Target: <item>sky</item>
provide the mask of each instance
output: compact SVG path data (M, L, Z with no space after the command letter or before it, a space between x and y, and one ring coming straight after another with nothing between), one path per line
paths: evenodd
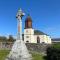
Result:
M28 15L29 13L31 17L33 22L33 28L37 30L39 30L49 35L53 38L60 38L60 1L58 0L0 0L0 36L6 36L11 35L16 36L17 34L17 23L16 14L19 8L21 8L25 14L25 15L22 19L23 25L22 23L23 27L23 32L24 30L24 26L25 22L24 24L26 18Z

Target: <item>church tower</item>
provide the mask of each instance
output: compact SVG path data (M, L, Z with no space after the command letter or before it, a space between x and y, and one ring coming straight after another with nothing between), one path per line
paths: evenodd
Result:
M38 30L34 30L32 24L32 20L30 15L29 14L25 20L25 24L24 33L24 42L27 43L42 43L51 44L51 39L48 35L47 37L47 34L43 33L43 32Z
M28 16L25 21L25 29L30 28L32 28L32 20L30 16L28 14Z
M32 27L32 20L29 14L25 20L25 24L24 35L24 42L27 43L33 43L34 37L34 29Z

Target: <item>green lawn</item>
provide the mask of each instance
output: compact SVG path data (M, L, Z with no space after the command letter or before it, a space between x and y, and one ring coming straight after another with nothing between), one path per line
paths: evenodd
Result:
M60 43L55 43L57 44L52 44L52 47L56 48L60 48Z
M0 50L0 60L5 60L6 56L9 54L9 50Z
M43 57L43 55L35 53L32 53L32 55L33 59L31 60L44 60Z
M6 56L9 54L9 50L0 50L0 60L5 60ZM32 55L33 59L31 60L43 60L43 56L39 54L35 53L32 53Z

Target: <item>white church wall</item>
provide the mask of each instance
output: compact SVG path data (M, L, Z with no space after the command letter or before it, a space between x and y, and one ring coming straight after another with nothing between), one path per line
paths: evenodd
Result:
M48 42L47 35L44 35L44 42L48 44Z
M34 43L34 29L30 28L28 29L24 29L24 40L25 44L27 40L29 43Z
M34 29L30 28L26 29L24 29L24 34L28 34L26 35L30 34L34 34Z
M24 42L26 43L28 40L29 42L28 43L35 43L34 39L34 35L24 35Z
M51 43L51 37L46 35L34 35L34 29L30 28L26 29L24 29L24 42L26 43L28 40L28 43L37 43L37 37L41 38L40 39L40 43L52 44Z
M44 39L44 35L34 35L34 39L36 44L37 42L37 37L41 38L40 39L40 43L45 43Z
M28 35L25 34L24 36L24 40L25 44L27 41L31 43L31 39L30 41L31 38L30 37L32 36Z
M46 35L38 35L34 35L34 42L37 43L37 37L39 36L40 40L40 43L44 43L49 44L51 43L51 38Z
M34 43L37 43L37 35L34 35Z
M40 43L45 43L44 40L44 35L40 35Z
M49 44L51 44L51 40L50 36L45 35L41 35L44 36L40 38L43 39L44 43Z
M51 38L52 37L48 36L47 37L48 44L51 44L52 43Z
M34 36L35 35L31 35L31 43L35 43Z

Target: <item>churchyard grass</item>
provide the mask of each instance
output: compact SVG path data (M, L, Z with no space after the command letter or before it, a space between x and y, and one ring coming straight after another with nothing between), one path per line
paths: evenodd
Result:
M32 53L32 57L33 59L31 60L44 60L43 55L38 53Z
M56 44L52 44L52 47L56 48L60 48L60 43L54 43Z
M6 56L9 54L9 50L0 50L0 60L5 60Z
M9 54L10 50L0 50L0 60L5 60L6 56ZM32 58L34 59L31 60L43 60L43 56L39 54L35 53L30 53L32 54Z

